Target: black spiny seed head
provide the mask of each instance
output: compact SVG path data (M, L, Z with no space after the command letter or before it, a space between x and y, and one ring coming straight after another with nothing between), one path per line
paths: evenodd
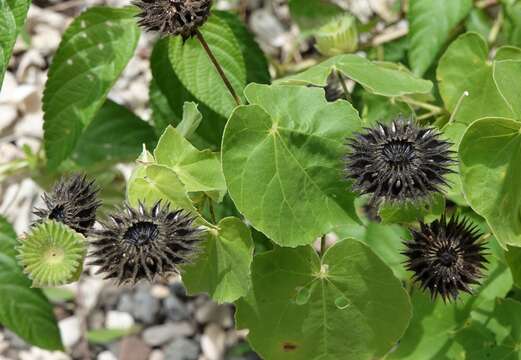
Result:
M154 32L158 32L163 36L169 35L174 36L181 35L185 40L195 35L197 29L205 23L210 13L210 9L212 5L212 0L137 0L132 3L142 10L138 15L139 19L139 25L148 31Z
M67 178L62 178L56 183L50 193L44 193L42 197L45 204L45 208L35 209L34 214L39 217L38 223L50 219L67 225L74 230L86 236L96 221L96 210L101 205L101 201L97 199L97 194L99 190L95 185L93 180L87 180L86 176L78 174Z
M420 223L420 229L410 229L413 239L405 242L406 250L402 253L407 256L406 268L414 273L413 279L420 284L421 288L429 290L433 299L439 296L445 301L456 300L460 291L471 293L471 284L478 284L487 261L484 256L485 245L477 240L482 236L476 226L472 226L467 220L452 216L448 222L443 215L441 219L428 224Z
M169 211L169 206L162 206L159 201L148 211L141 203L137 210L128 205L119 213L111 215L111 223L102 223L102 230L96 231L95 239L92 243L94 250L90 255L93 260L89 264L101 266L97 273L105 273L105 278L115 278L119 284L134 284L143 279L148 279L151 283L156 276L164 276L179 272L179 266L190 262L197 251L197 245L201 237L202 231L193 225L194 218L182 210Z
M434 128L417 126L409 120L398 118L389 125L378 123L374 128L366 128L364 132L356 134L353 138L348 140L350 151L345 158L345 167L346 177L354 182L353 189L363 194L372 194L372 201L377 202L381 199L400 202L424 199L435 193L442 192L442 187L447 185L444 175L453 172L449 166L454 163L453 153L450 149L452 144L440 138L440 134Z

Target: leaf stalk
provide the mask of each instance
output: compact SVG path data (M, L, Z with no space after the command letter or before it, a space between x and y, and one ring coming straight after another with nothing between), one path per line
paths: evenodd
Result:
M233 98L237 105L237 106L241 106L241 102L235 91L232 86L229 80L225 74L224 71L216 58L213 53L201 32L198 30L196 30L196 37L203 47L209 58L213 64L228 90L230 94Z

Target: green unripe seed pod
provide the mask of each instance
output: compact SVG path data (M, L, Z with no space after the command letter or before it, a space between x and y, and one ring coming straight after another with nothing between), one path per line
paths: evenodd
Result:
M347 53L351 53L357 51L358 41L358 35L355 18L350 15L346 15L334 19L319 29L319 30L315 36L316 40L316 49L322 54L328 56L332 56Z

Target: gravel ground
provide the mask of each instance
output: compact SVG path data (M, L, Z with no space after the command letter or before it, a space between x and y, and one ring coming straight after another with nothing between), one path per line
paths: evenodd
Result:
M48 294L52 297L67 353L47 352L29 345L7 330L0 328L0 359L62 359L89 358L102 360L123 359L127 360L160 359L185 360L258 359L245 342L245 332L234 330L233 309L232 305L217 305L204 296L187 297L178 277L161 284L150 285L142 284L133 289L119 288L92 275L93 270L87 268L80 282ZM73 18L85 8L101 4L120 6L127 5L130 1L118 0L79 0L62 1L34 0L29 12L26 36L21 36L17 43L0 94L0 166L24 157L24 148L37 152L41 145L43 117L41 99L49 65L60 41L61 35ZM299 36L298 29L290 22L288 8L283 0L221 0L216 3L221 10L240 7L262 48L271 58L284 62L307 51L310 45L302 41L298 52L294 52ZM151 116L148 107L148 84L151 77L148 62L154 37L147 34L141 38L136 55L108 96L117 102L126 105L146 120ZM13 223L18 233L26 231L31 221L31 210L40 200L41 190L31 178L0 177L0 212ZM393 0L338 0L337 2L356 14L360 20L367 21L375 12L388 22L396 21L388 9ZM99 336L95 331L103 328L116 329L120 336L112 340L105 338L87 343L81 335L87 330Z

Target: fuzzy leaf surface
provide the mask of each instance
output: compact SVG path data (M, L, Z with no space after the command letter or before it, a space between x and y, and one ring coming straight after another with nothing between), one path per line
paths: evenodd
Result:
M414 204L413 203L399 204L383 204L379 212L379 217L380 215L383 224L402 223L411 223L420 220L426 222L430 222L439 217L445 211L445 200L443 196L439 194L435 194L427 201Z
M498 299L493 302L491 301L485 312L474 312L472 317L463 329L457 334L456 339L462 346L468 359L484 360L491 359L514 360L521 360L521 354L520 348L521 340L521 303L512 299Z
M252 269L252 286L247 296L236 302L237 310L236 316L238 328L249 328L248 340L263 358L275 360L332 360L336 359L355 360L367 360L382 356L392 348L407 327L411 314L408 296L389 268L366 246L354 240L349 239L340 242L328 249L321 261L312 247L288 248L279 248L255 257Z
M109 91L133 55L140 35L135 19L136 9L128 7L119 9L107 7L93 7L83 13L75 19L65 32L63 36L50 68L43 98L44 122L44 142L49 168L54 169L72 154L83 131L90 123L99 109L103 104Z
M284 246L295 246L309 244L319 236L339 226L344 226L358 222L353 203L355 195L346 190L350 184L342 181L342 156L345 151L345 140L352 132L360 129L360 120L357 113L348 102L326 103L322 90L296 86L269 86L252 84L244 91L251 105L238 107L228 122L223 139L222 157L224 174L229 192L237 207L255 227L277 243Z
M199 102L184 86L174 71L170 62L168 53L169 53L170 42L175 40L169 38L165 38L159 40L155 45L151 55L150 63L152 75L152 79L150 85L150 103L153 113L153 119L157 134L160 136L164 131L168 125L176 126L182 121L184 114L184 104L188 102L198 103L198 109L206 120L200 124L195 135L189 139L195 142L203 148L207 147L218 148L220 145L222 134L226 121L224 117L216 113L204 104Z
M178 37L170 40L169 45L169 56L173 69L184 86L200 101L222 116L228 117L236 105L235 101L228 91L200 42L195 37L184 41ZM200 30L202 34L238 96L240 97L247 81L246 67L239 42L226 21L217 16L211 16Z
M521 50L517 51L513 49L499 48L494 62L488 62L488 47L486 41L478 33L467 33L462 35L451 44L440 60L437 71L437 78L439 82L440 93L448 111L452 113L465 90L470 94L462 100L461 105L455 116L455 121L468 125L478 119L485 117L514 117L512 107L501 94L501 90L493 75L493 69L495 61L511 59L521 56Z
M53 307L40 289L31 288L31 282L23 273L15 258L16 252L15 247L17 243L16 236L13 228L4 218L0 216L0 294L0 323L31 344L49 350L63 350L59 329L53 311Z
M199 151L174 128L169 126L161 137L154 152L154 156L158 164L166 166L170 168L176 173L180 181L185 185L187 192L196 192L200 191L208 193L217 200L222 199L226 191L226 186L220 161L217 154L207 150Z
M183 116L181 121L176 127L176 129L184 138L189 139L193 136L197 129L200 125L202 121L203 117L201 113L198 109L197 103L192 102L185 102L183 105Z
M466 198L474 211L483 216L500 243L506 248L506 245L521 246L521 184L519 176L521 172L521 123L513 120L500 118L489 118L476 121L468 128L461 142L459 151L463 190Z
M209 231L206 239L201 246L202 250L193 264L185 266L182 272L183 283L186 287L190 295L207 292L213 300L221 303L234 301L246 294L251 284L251 273L250 268L253 258L254 245L249 228L240 219L233 217L226 217L219 222L217 232Z
M435 60L437 55L448 38L452 29L467 16L472 7L472 0L411 0L408 14L408 18L410 26L409 36L410 48L408 56L413 72L421 77Z
M137 206L138 202L140 201L149 206L153 205L158 201L166 202L170 204L172 210L180 208L197 213L193 204L187 193L186 188L174 171L166 166L154 164L144 164L136 167L127 185L127 196L128 200L133 206Z
M29 0L0 0L0 89L2 88L3 78L9 62L16 39L22 28L25 22L27 14L31 1Z
M403 265L407 258L400 253L404 250L403 239L410 239L410 232L403 227L396 225L384 225L380 223L370 222L366 226L364 235L359 239L365 244L370 247L373 252L381 258L384 263L391 268L395 276L396 277L401 280L407 280L410 276L409 272L405 269Z

